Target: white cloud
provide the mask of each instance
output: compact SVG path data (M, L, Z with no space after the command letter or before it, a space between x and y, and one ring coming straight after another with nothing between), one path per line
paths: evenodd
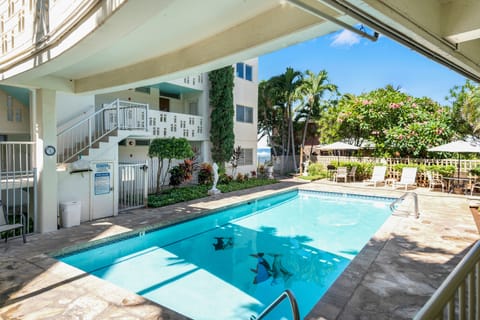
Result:
M336 47L341 46L352 46L360 42L360 36L352 32L347 30L344 30L339 33L335 34L333 37L334 41L330 45Z

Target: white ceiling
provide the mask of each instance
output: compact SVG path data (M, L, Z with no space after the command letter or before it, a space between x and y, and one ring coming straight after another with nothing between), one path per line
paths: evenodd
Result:
M302 9L286 0L201 0L128 0L108 18L102 16L102 10L96 11L98 27L69 49L44 61L41 65L8 76L2 83L22 86L43 87L80 93L97 92L120 89L175 79L187 74L206 71L260 55L343 28L318 16L315 12ZM380 32L456 70L473 79L480 79L480 1L476 0L382 0L294 0L313 9L317 12L325 13L351 25L361 22Z

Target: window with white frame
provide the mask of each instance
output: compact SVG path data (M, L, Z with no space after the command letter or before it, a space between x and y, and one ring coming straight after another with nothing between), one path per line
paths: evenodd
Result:
M237 105L236 108L236 118L237 122L253 123L253 109L254 108L245 106L239 105Z
M7 96L7 121L14 121L14 113L13 109L12 98L11 96Z
M249 148L243 149L242 147L240 157L238 161L238 165L241 166L249 165L253 165L253 149Z
M252 66L244 63L237 63L236 66L236 75L239 79L240 78L247 80L252 81L253 77L253 70Z

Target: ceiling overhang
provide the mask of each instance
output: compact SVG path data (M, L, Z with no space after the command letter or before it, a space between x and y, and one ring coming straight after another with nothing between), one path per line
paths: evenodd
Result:
M178 79L186 75L204 72L262 55L285 47L361 23L474 80L480 81L480 21L479 17L480 3L470 0L382 0L293 0L289 1L273 0L207 0L194 2L187 0L152 0L136 1L128 0L92 32L62 54L35 67L7 78L1 83L20 86L47 88L81 94L107 92Z

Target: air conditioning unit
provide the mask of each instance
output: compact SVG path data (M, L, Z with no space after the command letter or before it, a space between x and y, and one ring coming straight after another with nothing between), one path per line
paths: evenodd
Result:
M136 146L136 140L134 139L126 139L126 146L132 146L132 147Z

